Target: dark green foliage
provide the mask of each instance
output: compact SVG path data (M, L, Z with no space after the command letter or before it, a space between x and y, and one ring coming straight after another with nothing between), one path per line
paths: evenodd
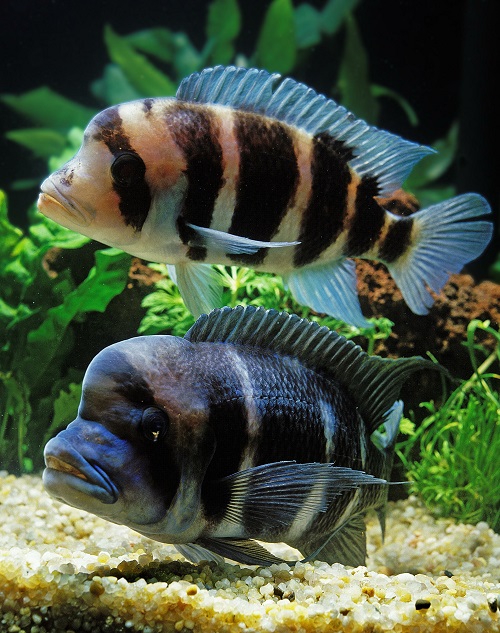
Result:
M88 242L87 238L73 233L40 216L32 225L26 235L8 221L4 194L0 191L0 277L2 281L0 288L0 466L13 470L30 470L41 465L41 453L49 428L71 420L76 410L81 373L66 366L73 346L72 322L83 317L89 311L104 311L110 300L122 291L126 282L130 257L116 249L97 250L95 265L80 284L76 285L69 271L65 270L52 279L43 266L44 257L51 248L77 248ZM63 413L68 400L72 403L71 412Z
M496 531L500 531L500 399L499 393L500 375L487 372L494 363L500 361L500 334L486 323L475 320L469 324L467 344L474 370L472 377L462 383L439 409L433 402L421 403L429 414L416 431L410 431L410 437L396 448L412 482L411 490L419 495L428 507L440 516L449 516L461 522L470 523L485 521ZM484 348L475 344L474 340L477 329L487 333L496 341L496 349L478 366L475 354L485 354Z

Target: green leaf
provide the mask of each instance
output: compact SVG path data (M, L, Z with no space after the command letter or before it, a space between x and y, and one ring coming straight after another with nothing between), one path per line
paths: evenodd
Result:
M214 64L228 64L234 56L234 50L233 41L239 33L241 25L241 15L237 0L215 0L208 6L208 15L206 28L207 42L203 55L207 62Z
M405 113L411 125L415 126L418 125L418 118L416 112L405 98L395 91L379 85L372 84L371 86L372 94L376 97L388 97L396 101Z
M169 63L173 61L175 50L175 34L167 28L161 27L141 30L125 36L127 42L136 49L156 57L163 62Z
M322 22L320 13L315 8L308 4L300 4L295 10L294 14L296 43L298 49L304 49L315 45L319 43L321 39Z
M340 27L348 14L354 11L360 0L329 0L326 4L321 13L321 23L323 32L329 35L333 35Z
M104 29L104 37L110 59L121 68L131 85L143 96L169 96L175 94L176 87L170 79L147 60L145 56L136 52L131 44L124 38L115 33L109 25Z
M438 140L433 143L433 147L438 153L427 156L415 166L411 174L407 180L406 185L409 189L414 190L419 188L426 187L443 175L452 164L456 156L458 145L458 124L456 121L451 127L446 137Z
M260 32L256 48L255 61L257 67L264 68L270 71L275 71L285 74L292 70L296 61L296 43L294 10L291 0L273 0L266 13Z
M0 242L0 260L8 260L10 257L13 250L23 237L23 232L18 228L11 224L8 218L7 205L7 201L5 193L0 190L0 233L1 237Z
M75 126L85 127L93 116L95 111L66 98L46 87L41 87L18 96L12 95L4 95L0 98L4 103L36 124L45 127L63 131Z
M342 96L342 104L349 110L353 112L359 117L372 124L377 123L379 108L377 101L373 95L369 82L368 57L359 32L357 24L353 16L349 15L345 20L346 32L346 40L341 64L339 69L338 86Z
M103 76L99 79L95 80L91 85L91 90L93 94L107 104L110 105L138 99L142 96L130 83L121 67L114 64L109 64L105 67Z
M31 150L38 156L44 158L48 158L52 155L62 152L66 144L66 137L62 134L54 130L43 128L29 128L10 131L5 134L6 138L19 144Z
M26 360L22 365L22 370L32 384L37 381L56 354L64 333L70 323L76 316L86 312L94 311L103 312L111 300L123 290L127 281L130 260L130 256L114 248L110 248L95 253L96 263L89 273L86 279L73 291L66 296L62 304L51 308L47 312L44 320L38 328L29 332L27 340ZM33 358L37 358L37 363L33 363Z
M54 400L53 407L53 416L52 421L44 436L47 441L52 433L61 428L66 426L75 418L82 393L82 383L70 383L68 386L68 391L61 389L58 397Z

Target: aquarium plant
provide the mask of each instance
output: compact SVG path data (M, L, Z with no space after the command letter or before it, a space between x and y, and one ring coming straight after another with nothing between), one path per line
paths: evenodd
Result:
M402 460L411 484L410 490L419 495L427 506L439 516L452 517L462 523L475 523L485 520L496 532L500 531L500 384L500 375L490 371L494 363L500 361L500 334L487 322L472 320L467 328L467 344L474 373L469 380L463 381L439 407L433 402L425 402L421 404L428 414L416 430L404 425L411 435L398 446L397 452ZM482 347L474 342L477 332L486 333L494 339L496 347L488 355ZM477 360L480 354L484 358L481 363Z

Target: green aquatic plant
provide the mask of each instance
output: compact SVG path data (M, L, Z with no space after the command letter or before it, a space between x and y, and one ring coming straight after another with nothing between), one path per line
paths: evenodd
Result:
M68 362L74 343L72 324L92 311L104 311L112 298L122 291L126 283L130 257L117 249L105 249L96 252L94 265L84 280L77 284L68 269L60 271L56 276L51 276L44 265L49 249L76 249L88 242L88 238L72 233L40 215L34 220L26 233L11 224L8 218L5 195L0 191L0 277L2 281L0 285L0 468L17 471L22 470L29 471L41 464L42 448L52 429L69 422L79 399L79 384L83 374L73 369ZM68 399L74 404L68 408Z
M372 327L360 328L331 317L316 315L307 308L298 304L293 298L290 292L285 289L281 278L269 273L258 273L251 269L229 266L214 266L220 275L221 284L224 289L222 304L232 307L239 305L248 305L261 306L267 309L283 309L307 319L315 321L339 332L347 338L360 338L369 353L373 353L376 340L385 340L391 335L393 323L385 317L370 319ZM195 320L186 308L176 285L168 275L166 266L159 264L151 264L152 268L161 273L162 277L155 285L154 291L145 297L141 305L147 310L138 329L139 334L150 334L167 333L182 337Z
M416 431L410 431L410 437L398 445L397 451L406 469L411 485L411 491L419 495L427 506L440 516L450 516L461 522L470 523L485 521L496 531L500 531L500 393L500 374L489 372L490 367L500 360L500 333L491 327L488 322L472 320L467 329L467 344L474 372L470 379L462 382L439 409L433 402L422 403L428 414ZM475 354L485 354L484 348L475 343L475 336L478 331L488 334L496 343L495 348L479 365Z

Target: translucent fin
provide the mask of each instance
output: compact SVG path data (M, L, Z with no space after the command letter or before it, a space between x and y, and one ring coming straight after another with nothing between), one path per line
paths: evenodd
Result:
M201 546L214 552L224 557L244 564L268 566L272 564L286 562L281 559L276 557L258 543L252 540L215 538L203 538L196 540Z
M224 563L224 558L204 547L195 543L187 543L185 544L175 544L174 546L181 555L191 562L197 564L203 561L212 561L220 564Z
M348 390L357 406L370 434L385 421L387 413L397 399L402 385L416 370L437 370L447 373L441 366L419 357L394 359L369 356L358 346L328 328L287 313L250 306L238 306L233 309L227 307L200 317L184 337L193 342L202 341L223 342L253 346L296 357L308 367L324 372L337 380Z
M168 266L169 273L172 279L178 286L181 295L189 311L196 317L215 308L221 307L222 303L222 288L220 276L214 268L207 264L185 263L172 266Z
M222 479L216 485L221 494L230 496L224 519L238 525L244 524L250 533L270 533L291 524L299 512L309 513L312 519L317 513L326 511L334 498L348 490L358 489L362 484L387 485L386 481L365 473L345 467L336 467L329 463L312 463L279 462L255 467L238 472Z
M385 431L383 434L378 431L374 431L372 435L372 440L376 446L378 448L383 451L392 449L395 445L398 434L403 411L403 402L398 399L386 414L384 423Z
M366 528L364 519L361 515L356 515L351 518L322 543L318 540L314 541L306 547L302 547L302 551L306 556L303 562L317 559L331 564L338 563L355 567L365 564L366 558Z
M397 136L368 125L338 104L304 85L288 78L279 83L280 75L261 70L217 66L192 75L182 81L176 95L178 99L203 103L214 103L254 112L278 119L290 125L296 126L311 134L326 132L336 139L343 141L353 150L354 158L349 164L361 176L367 175L376 178L381 196L388 195L400 187L416 163L434 150L407 141Z
M300 268L283 276L284 282L299 303L307 306L320 313L325 313L359 327L371 327L370 323L363 317L357 293L357 284L355 264L352 260L345 259L327 263L321 266Z
M439 293L451 274L460 272L465 264L478 257L483 251L491 239L493 226L490 222L476 219L492 212L486 200L478 194L471 193L459 196L419 211L411 216L416 224L413 246L407 253L387 266L407 304L414 313L422 315L427 314L434 301L426 286L435 293Z
M206 246L212 250L221 252L227 254L253 254L263 248L278 248L294 246L301 242L268 242L255 240L204 227L197 226L187 223L187 226L195 231L199 240L190 239L190 245Z

